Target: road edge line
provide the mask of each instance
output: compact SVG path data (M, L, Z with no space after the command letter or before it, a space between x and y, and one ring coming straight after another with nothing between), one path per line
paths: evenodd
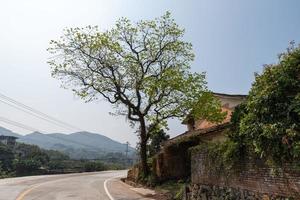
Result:
M119 176L112 177L108 179L107 178L104 182L104 189L106 193L106 194L109 198L111 200L115 200L110 193L107 186L107 183L112 180L120 177L123 177L125 175L117 175Z

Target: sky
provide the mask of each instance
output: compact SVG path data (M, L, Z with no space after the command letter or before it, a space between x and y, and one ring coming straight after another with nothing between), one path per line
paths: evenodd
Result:
M57 0L1 0L0 13L0 93L10 97L61 120L85 130L104 135L121 142L129 141L133 147L137 141L135 130L131 128L124 117L118 117L109 115L113 108L105 101L86 103L74 96L71 91L61 88L58 80L52 78L50 74L50 68L46 61L51 57L46 50L51 39L56 39L62 34L62 30L67 27L81 27L89 25L98 25L102 31L112 27L117 19L121 17L126 17L133 21L144 19L152 19L162 15L169 10L178 24L186 30L185 40L192 43L196 57L191 71L200 72L206 71L209 90L217 92L235 94L247 94L254 79L254 72L261 72L264 64L276 63L278 53L285 50L291 40L300 43L300 0L192 0ZM46 133L58 132L69 133L70 132L21 112L0 102L0 116L33 127ZM177 120L172 120L168 123L170 128L168 132L172 137L184 132L186 128ZM26 134L30 132L0 122L0 126L8 128L22 134Z

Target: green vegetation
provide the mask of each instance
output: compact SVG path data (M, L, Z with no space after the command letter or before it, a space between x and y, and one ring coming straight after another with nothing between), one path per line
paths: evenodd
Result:
M87 162L84 167L86 172L102 171L106 169L106 167L102 162L96 161L94 162Z
M247 100L240 110L240 120L236 124L237 128L232 137L233 141L244 146L247 151L253 152L260 157L266 159L270 164L281 165L284 163L299 162L300 158L300 47L296 47L292 46L284 53L280 55L278 63L273 65L267 65L261 75L256 75L255 81L249 93Z
M36 145L42 148L47 149L57 150L66 154L72 159L77 159L75 160L84 159L101 159L107 155L105 154L123 152L126 150L126 145L113 140L100 134L93 133L87 132L78 132L66 135L66 134L57 133L51 134L42 134L37 132L23 136L4 129L0 127L0 133L4 133L18 137L18 141L24 143ZM128 158L134 159L135 155L135 150L129 146L128 149ZM122 158L125 158L124 154ZM120 157L120 155L115 155L118 156Z
M238 162L235 161L241 161L247 157L247 159L260 159L270 166L276 168L288 163L297 166L300 164L300 46L295 48L293 44L286 52L280 55L278 64L266 65L262 74L256 74L255 79L246 102L238 107L233 114L232 119L232 128L228 134L229 138L227 142L220 144L206 144L194 149L203 151L206 149L211 162L215 168L232 167Z
M199 145L191 148L190 151L195 152L201 152L206 156L205 163L206 169L210 171L207 173L209 173L215 176L222 175L230 176L232 174L240 170L241 163L242 163L244 159L246 159L245 155L240 153L242 153L242 152L238 146L238 144L230 140L226 140L225 142L218 142L202 143Z
M125 166L115 161L113 156L108 162L102 162L98 160L72 160L66 155L58 151L50 150L45 150L38 147L39 146L25 144L21 143L18 143L14 146L8 146L0 143L0 177L24 176L27 175L50 174L63 173L90 172L95 171L99 171L115 169L123 169Z
M142 20L133 24L129 19L121 18L112 29L101 33L97 27L75 28L67 29L59 40L51 41L49 52L55 55L49 62L52 67L52 76L62 81L64 87L69 88L86 101L91 101L101 97L116 107L116 114L126 116L133 126L139 126L140 152L143 173L146 177L149 172L147 164L147 143L153 131L146 128L150 123L154 129L158 127L167 127L167 119L172 118L182 118L189 114L207 119L211 121L219 122L223 120L225 114L221 114L220 102L216 100L206 87L205 73L190 73L190 65L194 58L192 46L189 42L183 41L184 29L180 28L171 17L170 13L168 12L161 17L154 20Z
M182 200L183 198L185 188L187 185L187 183L181 180L177 180L179 181L168 181L163 183L159 185L156 185L154 189L159 193L164 194L166 194L167 198L165 199Z
M0 155L1 167L2 171L9 171L11 170L13 166L12 161L14 158L14 151L13 153L12 149L5 145L2 145L0 142Z
M162 129L157 129L159 130L154 129L153 132L152 134L151 132L150 140L148 146L148 151L149 157L151 157L158 153L160 150L163 143L163 142L167 141L170 137L170 136L166 134L166 132Z
M42 134L37 132L25 135L21 135L13 132L7 129L0 127L0 134L4 135L18 137L17 142L27 144L35 145L43 149L47 149L47 153L49 157L51 163L57 163L56 160L66 160L70 159L75 160L98 160L110 165L117 165L127 167L133 165L137 157L135 149L129 146L128 145L128 150L126 145L99 134L87 132L79 132L67 135L59 133L51 134ZM126 149L129 152L125 153ZM9 155L7 152L5 155ZM0 152L1 154L1 147ZM25 151L26 149L22 150Z

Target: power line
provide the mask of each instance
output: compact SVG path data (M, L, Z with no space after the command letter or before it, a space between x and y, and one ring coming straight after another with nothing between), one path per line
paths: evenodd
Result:
M17 105L18 106L19 106L39 115L49 119L50 120L55 121L55 122L71 128L74 129L78 130L79 129L80 131L80 128L74 126L60 120L53 117L38 110L24 104L9 97L5 95L0 93L0 98L5 99L5 100Z
M129 149L129 142L127 140L126 145L126 149L125 154L126 152L126 159L128 157Z
M43 132L30 126L25 125L15 121L2 117L0 117L0 121L1 121L7 124L13 125L13 126L21 128L29 131L33 131L33 132L37 131L41 133Z
M68 127L62 126L62 125L55 122L51 121L46 118L40 116L26 110L16 106L5 101L1 100L1 96L0 98L0 102L5 104L16 109L28 114L38 118L42 120L46 121L62 128L70 130L74 130L69 128Z
M55 123L56 125L60 124L62 126L70 128L73 130L83 130L79 128L68 123L62 121L49 115L31 107L24 104L9 97L1 93L0 94L0 98L3 100L0 102L7 101L15 105L17 105L13 107L18 107L16 106L23 108L22 110L24 113L24 109L27 110L27 114L28 112L28 111L35 114L34 116L37 117L36 115L38 115L41 120L42 117L45 121L45 119L49 122ZM6 104L8 104L7 102Z

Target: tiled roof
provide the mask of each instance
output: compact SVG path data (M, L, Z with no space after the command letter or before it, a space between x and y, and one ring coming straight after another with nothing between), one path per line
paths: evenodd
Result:
M231 94L219 93L213 92L214 95L228 97L233 97L246 98L247 96L248 95L236 94Z
M217 131L223 130L230 127L231 123L229 122L221 124L215 126L203 129L200 129L191 131L187 131L165 142L164 146L172 145L173 144L177 142L182 139L186 139L190 137L199 136L199 137L203 136L207 136L216 132Z

